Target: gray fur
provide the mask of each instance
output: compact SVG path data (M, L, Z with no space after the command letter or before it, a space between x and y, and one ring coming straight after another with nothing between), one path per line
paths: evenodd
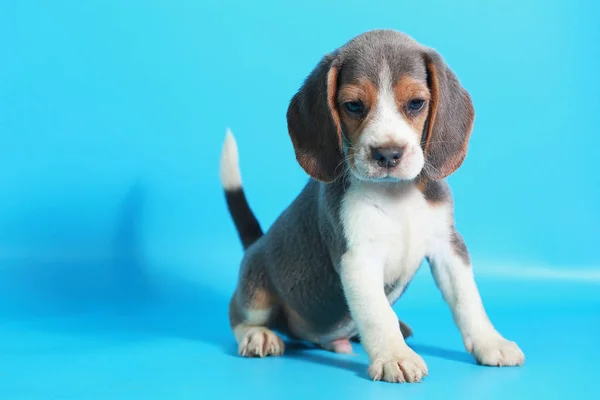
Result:
M329 54L324 57L305 81L304 85L292 99L287 111L288 131L294 147L297 161L306 172L312 177L323 182L330 182L338 178L344 172L343 154L339 144L341 140L341 128L333 115L337 115L337 111L330 107L330 94L328 88L328 82L330 74L337 76L339 61L336 54Z
M320 337L346 326L353 337L356 335L339 276L339 261L346 250L346 244L339 215L339 207L345 191L345 181L339 180L330 184L323 184L311 179L293 202L277 219L269 230L247 250L243 258L239 286L233 301L237 301L238 309L229 311L237 317L240 309L252 308L252 294L257 288L270 290L280 304L273 304L278 314L273 316L273 327L293 337L318 342ZM407 325L400 321L401 331L406 338L413 333ZM233 327L243 320L231 317ZM386 295L394 290L394 286L385 286ZM293 313L285 313L291 309Z
M453 249L457 255L461 258L464 263L469 266L471 265L471 258L465 243L462 237L458 231L454 227L452 234L451 242Z
M428 72L428 83L433 96L432 104L437 106L436 112L430 111L426 135L423 139L427 142L426 155L427 162L423 171L423 175L434 180L444 179L458 169L466 156L469 139L471 134L475 116L474 108L469 94L461 85L457 78L437 52L430 49L425 54Z
M428 83L434 96L426 130L423 135L424 147L427 142L426 163L422 176L435 180L442 180L456 170L462 163L465 157L474 119L474 109L469 95L439 54L433 49L423 46L407 35L393 30L372 30L356 37L340 48L324 56L306 80L303 86L291 100L287 115L288 127L298 161L308 174L315 179L327 183L339 178L345 172L342 167L344 150L339 146L342 127L336 124L337 104L330 108L327 82L328 72L336 71L337 86L366 78L377 87L381 69L384 65L388 66L394 82L404 75Z
M402 75L407 74L418 80L425 82L427 75L423 55L426 49L410 37L400 32L389 30L374 30L363 34L349 41L345 46L338 50L337 58L342 66L340 76L339 83L348 83L359 79L366 78L378 87L382 66L387 65L392 74L391 79L396 82Z
M291 100L287 115L289 133L293 143L298 162L311 177L322 182L329 183L343 175L345 168L343 155L344 151L340 147L342 128L336 120L339 116L336 103L331 109L327 82L330 71L336 72L336 88L343 84L366 78L377 86L382 66L387 65L392 74L392 79L396 80L406 73L416 79L425 82L427 77L424 55L428 50L403 33L390 30L374 30L358 36L340 48L324 56L305 81L304 85Z
M437 203L448 202L452 201L450 189L448 184L444 181L436 181L428 179L424 179L422 182L423 187L422 192L426 200L432 203Z
M259 277L268 276L269 285L278 298L284 301L285 305L298 314L307 325L304 329L318 335L325 334L341 322L349 323L349 315L337 269L337 264L345 250L345 246L338 209L344 190L341 180L326 186L311 179L297 198L278 218L269 230L246 252L242 264L242 282Z
M456 89L457 81L433 50L423 47L406 35L395 31L381 30L368 32L355 38L339 49L324 57L291 101L288 113L288 126L298 161L312 178L297 197L264 235L248 248L242 262L239 285L232 300L230 313L232 326L243 323L245 311L256 307L255 291L268 292L266 304L262 295L260 306L272 308L274 322L269 327L278 328L295 337L318 342L320 337L346 326L351 337L356 335L338 272L340 260L347 248L339 212L341 203L347 189L338 137L339 133L332 113L337 112L327 104L328 95L327 77L332 68L338 68L336 88L342 83L366 77L376 84L383 64L387 64L395 81L406 73L424 82L428 79L427 60L434 62L438 70L444 72L439 83L443 90ZM452 201L446 183L426 179L424 197L433 202ZM452 140L458 129L464 125L464 121L451 122L452 105L440 105L442 112L438 119L443 126L453 131L442 137ZM459 255L468 257L464 244L456 232L453 242ZM444 153L430 160L441 169L449 155ZM452 94L442 94L442 101L452 100ZM409 328L401 322L403 334L411 332ZM437 166L428 175L436 175ZM385 288L387 294L394 288Z

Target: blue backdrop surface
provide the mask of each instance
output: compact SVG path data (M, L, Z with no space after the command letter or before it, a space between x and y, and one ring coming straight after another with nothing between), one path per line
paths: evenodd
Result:
M600 335L600 178L596 159L600 145L600 6L594 1L534 0L429 2L365 1L242 2L230 0L22 1L2 0L0 4L0 367L0 399L173 399L256 396L267 398L325 396L364 398L430 397L553 398L561 395L600 396L591 376L600 351L596 338ZM426 358L431 376L421 385L373 384L366 379L367 356L357 347L357 356L337 356L314 350L292 349L281 359L243 360L235 356L234 340L227 326L227 302L235 283L242 252L226 209L218 178L218 161L226 125L232 128L238 140L243 177L249 200L264 227L268 227L305 184L306 177L295 161L284 117L289 100L321 56L364 30L393 27L440 51L472 95L477 116L467 161L450 180L455 197L457 223L473 255L484 301L500 330L521 345L528 359L525 368L500 370L475 366L462 348L460 338L425 267L397 309L415 330L414 348Z

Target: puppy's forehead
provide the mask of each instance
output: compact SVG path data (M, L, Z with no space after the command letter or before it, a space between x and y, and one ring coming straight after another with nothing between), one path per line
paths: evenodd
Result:
M370 80L375 86L379 87L381 78L385 70L385 76L389 76L392 84L397 81L403 76L407 75L419 81L426 82L426 69L423 56L424 48L408 36L399 32L382 30L368 32L353 39L339 50L340 57L342 61L339 79L341 83L351 83L366 79Z

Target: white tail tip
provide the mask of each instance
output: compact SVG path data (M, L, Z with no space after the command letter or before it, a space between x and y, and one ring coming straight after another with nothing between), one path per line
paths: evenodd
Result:
M220 162L220 179L225 190L233 190L241 188L242 184L239 166L239 162L237 144L231 131L228 127L227 129Z

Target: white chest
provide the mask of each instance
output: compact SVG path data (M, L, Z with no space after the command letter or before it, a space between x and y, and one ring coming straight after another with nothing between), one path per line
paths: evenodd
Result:
M403 187L390 187L375 183L360 182L349 189L342 203L341 215L349 250L361 252L366 258L373 261L373 269L383 268L384 280L385 284L394 284L400 290L410 281L421 263L433 239L446 218L440 215L440 211L428 203L414 185L407 185Z

